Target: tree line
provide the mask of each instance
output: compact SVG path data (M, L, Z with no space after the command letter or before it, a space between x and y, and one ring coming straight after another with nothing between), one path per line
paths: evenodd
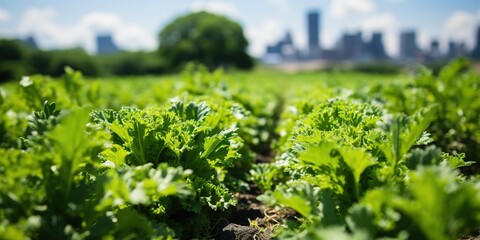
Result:
M103 55L90 55L81 47L57 50L43 50L30 47L21 41L13 39L0 39L0 81L5 81L17 79L24 75L39 74L54 76L62 75L66 66L82 71L85 76L109 76L146 75L161 74L175 72L182 69L184 65L190 62L202 63L212 70L219 67L226 68L251 69L254 65L254 61L247 53L248 42L244 35L242 27L237 23L223 16L205 12L197 12L180 16L164 27L159 34L159 44L158 49L154 51L122 52Z

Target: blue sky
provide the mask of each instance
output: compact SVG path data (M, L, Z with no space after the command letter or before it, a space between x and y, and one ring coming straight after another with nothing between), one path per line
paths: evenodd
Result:
M446 49L449 40L465 41L469 48L473 48L475 31L480 24L480 1L476 0L314 0L191 0L152 1L144 0L84 0L80 1L68 0L0 0L0 37L24 37L28 35L35 36L40 47L48 49L77 46L82 46L90 52L95 52L94 39L95 33L111 32L116 42L120 47L131 50L155 49L157 45L156 37L161 28L180 14L184 14L192 11L207 10L226 15L242 24L250 44L249 52L256 56L261 56L266 45L274 42L284 35L287 30L292 32L295 44L302 50L306 46L306 12L312 9L321 10L322 16L321 45L325 48L331 48L344 31L350 32L362 30L367 40L372 31L384 31L384 42L389 53L394 55L398 52L398 32L407 29L417 30L417 43L425 49L433 37L439 39L442 48Z

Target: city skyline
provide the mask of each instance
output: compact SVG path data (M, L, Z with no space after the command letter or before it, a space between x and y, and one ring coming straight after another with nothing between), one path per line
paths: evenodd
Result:
M443 53L440 49L440 41L436 38L431 38L429 48L420 48L417 41L417 34L416 30L407 30L399 33L399 52L397 56L389 55L386 53L383 39L383 31L373 32L367 38L361 30L354 33L344 32L338 40L333 48L327 48L323 47L319 39L322 34L322 12L319 10L311 10L306 13L306 24L308 44L305 49L299 48L292 39L291 33L287 30L285 35L273 44L267 45L265 53L262 57L263 62L268 64L291 63L298 63L313 60L322 60L330 62L347 61L359 62L384 61L405 62L405 61L426 63L431 62L447 61L459 57L469 57L477 60L480 59L480 23L477 27L474 47L470 49L465 45L465 39L455 40L449 40L448 45L448 50Z
M149 3L141 1L133 5L124 0L115 1L109 0L99 2L91 0L79 2L60 2L51 0L33 1L24 1L5 1L0 4L0 37L23 38L33 35L40 47L45 49L81 46L91 53L95 53L95 35L110 31L115 42L120 48L130 50L154 50L157 46L156 37L161 28L175 17L193 11L206 10L226 15L242 24L246 35L250 42L249 52L259 58L265 51L266 46L278 41L289 30L294 43L301 49L306 49L308 45L306 21L305 16L312 9L321 11L320 35L318 40L323 48L332 48L345 32L350 33L362 31L367 38L374 32L382 32L386 52L390 55L398 55L399 37L401 32L410 29L416 31L418 47L425 49L430 47L432 39L438 39L438 48L443 52L447 51L449 40L463 40L467 49L474 49L476 29L480 22L480 4L470 0L448 1L438 1L428 0L420 2L411 0L353 0L295 1L291 0L241 1L198 1L186 2L182 1Z

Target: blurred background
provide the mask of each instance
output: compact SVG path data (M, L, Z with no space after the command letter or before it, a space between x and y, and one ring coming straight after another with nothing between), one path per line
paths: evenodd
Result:
M66 65L82 71L86 76L96 76L162 74L178 71L188 62L200 62L211 68L223 67L229 69L251 69L257 66L270 66L288 71L327 69L334 67L351 68L366 71L383 72L396 71L402 67L417 64L440 66L454 58L465 57L475 60L480 59L480 2L471 0L426 0L422 1L404 0L266 0L222 1L218 0L192 1L132 1L122 0L84 1L22 0L22 1L0 1L0 81L19 79L22 75L37 73L57 76L62 74Z

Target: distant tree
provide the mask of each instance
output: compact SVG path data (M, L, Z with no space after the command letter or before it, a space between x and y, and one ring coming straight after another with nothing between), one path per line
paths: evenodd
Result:
M95 56L96 60L99 64L103 75L110 75L125 76L134 75L157 74L161 74L165 71L165 67L163 63L161 58L159 58L156 52L145 52L142 51L138 52L122 52L110 54L102 55Z
M26 46L23 46L25 45L20 42L22 41L11 39L0 39L0 59L3 60L22 60L25 58L26 52Z
M165 27L159 34L159 53L167 62L170 68L177 69L188 62L198 62L204 64L210 68L215 68L221 66L232 66L243 69L249 69L253 67L253 60L246 52L248 42L244 35L242 28L239 24L223 16L218 15L206 12L195 12L179 17Z
M46 75L50 74L50 65L52 61L53 56L52 55L49 51L36 50L32 52L32 53L27 60L27 64L29 65L31 70L31 74L42 74Z
M51 59L46 74L53 76L60 76L64 74L64 70L66 66L68 66L76 70L81 71L84 75L89 76L98 76L99 72L98 66L93 57L87 54L83 48L73 48L72 49L54 50L45 52L43 53L48 55L46 57Z
M28 47L24 45L21 41L10 39L0 39L0 82L16 79L18 79L27 72L29 67L26 63L28 52Z

